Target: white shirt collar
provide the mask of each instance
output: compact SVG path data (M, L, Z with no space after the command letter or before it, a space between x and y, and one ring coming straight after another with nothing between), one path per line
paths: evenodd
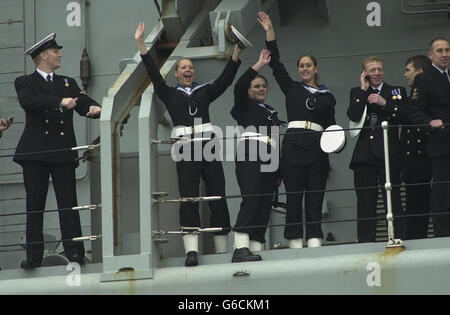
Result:
M45 73L46 72L39 70L37 67L36 70L44 79L45 80L47 81L47 76L50 75L51 77L51 79L53 82L54 72L49 73L51 74Z
M370 86L374 89L380 90L378 91L381 92L384 82L383 82L377 87Z
M448 72L448 69L444 70L446 71L440 69L440 68L433 64L432 64L441 74L445 72L449 73Z

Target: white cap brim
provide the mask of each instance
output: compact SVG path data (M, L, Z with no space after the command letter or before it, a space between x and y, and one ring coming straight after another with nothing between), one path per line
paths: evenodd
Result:
M320 142L321 149L326 153L333 153L341 151L344 147L346 143L346 139L344 129L338 125L332 125L325 129L325 130L322 134Z
M246 48L253 47L253 46L243 35L239 33L235 27L231 25L231 31L235 36L238 41L242 44L242 46Z
M349 128L352 130L349 130L349 133L351 137L355 137L360 134L361 129L364 125L367 113L367 105L366 105L362 116L359 122L355 122L351 121L349 123Z
M37 49L47 42L48 42L55 39L56 35L56 33L52 33L41 40L37 43L35 44L27 50L25 52L26 55L30 55Z

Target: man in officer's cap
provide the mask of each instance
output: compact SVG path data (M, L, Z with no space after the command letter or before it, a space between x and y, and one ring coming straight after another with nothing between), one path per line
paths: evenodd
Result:
M27 211L26 235L27 243L26 253L28 258L20 263L22 269L32 269L41 265L44 247L43 240L43 214L49 182L49 176L51 175L59 209L68 209L77 206L75 169L78 165L78 157L76 152L69 149L77 145L73 125L73 110L77 111L79 115L91 118L98 118L101 111L100 105L85 94L78 86L75 80L71 77L55 74L55 70L61 66L61 47L55 41L56 33L49 35L24 52L31 57L37 69L31 74L19 77L14 81L19 102L25 113L25 128L17 146L14 161L22 166L27 199L26 205ZM82 235L79 213L71 210L60 210L59 215L61 230L61 239L68 240ZM65 255L69 260L84 265L84 244L79 242L63 241Z

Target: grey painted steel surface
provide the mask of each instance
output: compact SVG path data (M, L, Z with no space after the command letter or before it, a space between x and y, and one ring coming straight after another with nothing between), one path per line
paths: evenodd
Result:
M184 268L182 259L172 259L165 262L167 266L155 270L153 279L125 281L103 282L98 265L92 265L81 268L80 286L71 286L67 284L71 275L64 267L41 268L32 272L16 271L4 271L0 294L129 294L214 295L219 294L226 295L331 294L362 294L366 295L399 294L448 294L450 290L450 249L448 245L449 238L406 241L407 250L397 249L385 249L385 243L375 243L329 246L318 248L290 249L266 251L262 252L263 262L230 264L231 254L223 254L200 256L200 266L192 268ZM168 308L177 306L167 304ZM46 277L44 282L40 276Z

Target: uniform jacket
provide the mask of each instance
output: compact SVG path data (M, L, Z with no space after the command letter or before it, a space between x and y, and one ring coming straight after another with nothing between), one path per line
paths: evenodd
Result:
M152 81L156 95L158 96L165 105L172 119L174 126L194 126L194 118L201 118L203 124L210 122L209 111L209 105L221 95L225 92L226 88L231 84L235 77L239 66L241 62L235 62L230 58L225 68L219 77L212 83L208 84L196 85L189 94L181 87L169 87L160 73L149 52L145 55L141 55L144 64L148 74Z
M257 128L260 126L265 126L267 131L270 132L270 127L273 126L280 125L277 116L277 111L272 107L265 104L260 104L255 100L251 99L248 94L248 90L251 82L255 77L257 73L251 66L241 77L237 82L234 89L234 97L235 105L233 108L231 113L234 119L238 122L239 126L246 128L250 126L254 126Z
M20 105L25 110L25 127L16 149L14 161L20 164L27 161L35 161L55 163L73 163L78 165L77 159L78 155L76 151L70 151L36 154L26 154L28 153L52 150L66 149L77 146L73 124L73 110L60 110L60 104L63 98L70 97L74 98L78 97L77 105L73 108L82 116L85 116L92 105L101 106L86 95L78 86L75 80L69 77L54 74L53 81L50 85L46 81L36 70L32 74L19 77L15 80L15 87Z
M367 103L367 99L371 93L369 88L366 92L359 87L352 88L350 92L350 102L347 114L350 120L356 122L360 121L366 105L368 106L366 119L354 149L350 166L353 170L353 166L358 163L369 164L375 164L384 163L384 156L383 133L381 126L382 121L386 121L391 125L398 125L400 123L402 114L401 111L405 109L405 102L407 98L406 90L402 87L392 86L384 82L380 94L386 101L386 105L383 107L373 104ZM399 132L398 127L390 127L388 130L389 154L391 163L399 164L400 158L400 151ZM370 128L370 114L376 115L376 121L375 128ZM400 99L397 98L400 94Z
M291 78L288 72L280 61L280 55L277 46L276 41L266 41L267 48L271 53L271 61L269 65L272 69L276 80L285 96L286 100L287 117L289 122L294 121L308 121L316 123L320 125L325 129L330 126L335 124L335 107L336 101L334 97L331 93L320 93L314 96L317 101L315 110L309 110L306 106L306 100L314 95L307 90L301 82L295 81ZM320 147L320 140L322 133L317 131L300 129L290 128L284 138L283 144L293 144L304 149L317 151L323 153ZM288 133L295 133L291 135Z
M271 136L271 126L279 126L282 122L278 119L276 109L266 104L261 104L257 101L249 97L248 90L251 82L258 73L253 68L249 67L247 71L243 74L237 82L234 89L234 96L235 104L232 109L231 114L241 128L242 127L247 131L258 132L264 135ZM258 147L254 148L255 153L259 152L259 145L267 145L267 152L271 152L273 146L278 150L279 146L279 136L274 136L275 141L272 147L270 144L263 144L263 142L257 142ZM253 156L250 153L249 144L246 145L245 152L247 156ZM243 149L238 141L238 152ZM255 129L250 130L251 126Z
M407 104L407 108L403 111L404 115L402 115L402 126L400 137L401 149L401 166L404 171L417 172L416 168L419 164L423 166L428 163L428 158L426 150L427 146L427 132L429 128L419 126L413 127L414 123L410 120L412 101L411 99L415 94L417 83L417 76L411 88L411 93L406 104Z
M433 65L430 69L416 76L416 83L411 96L411 102L412 112L409 119L416 124L429 124L431 120L440 119L445 123L450 123L450 83L443 78L438 70ZM433 129L427 128L430 132L428 138L427 151L430 158L450 155L450 126L446 126L444 130L440 129Z

